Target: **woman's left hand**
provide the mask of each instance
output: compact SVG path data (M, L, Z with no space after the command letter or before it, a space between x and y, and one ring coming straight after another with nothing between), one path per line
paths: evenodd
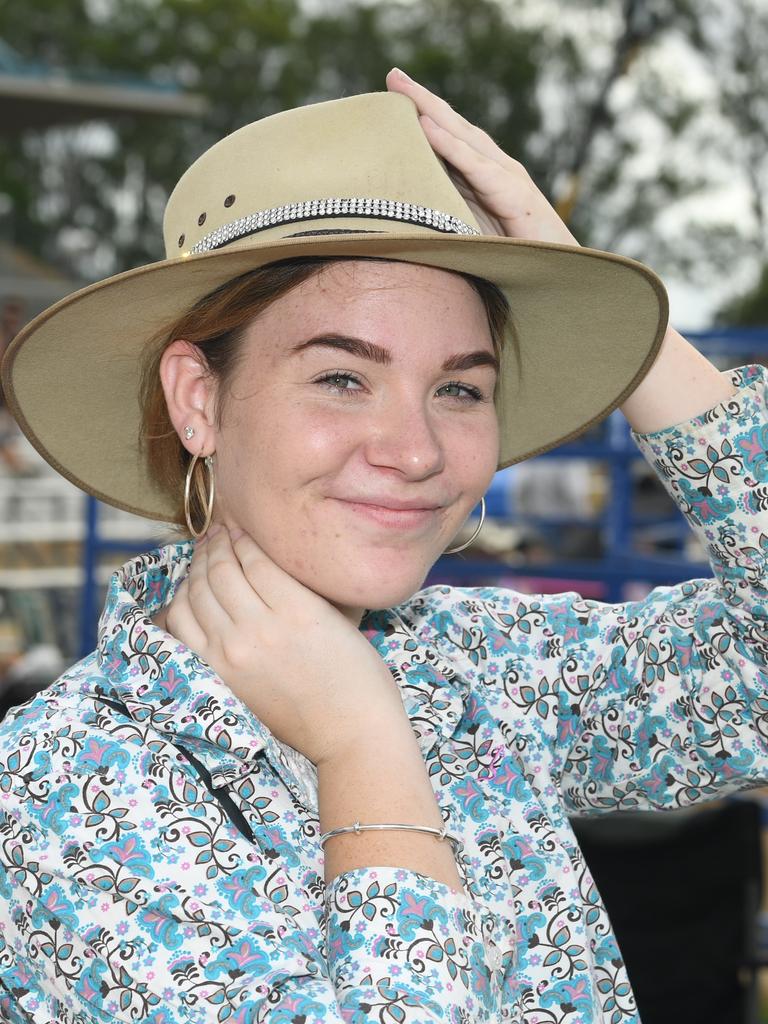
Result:
M476 197L480 206L498 222L504 234L511 237L572 245L579 244L520 162L505 154L483 130L473 125L451 108L447 102L406 76L398 69L392 69L385 78L388 90L406 95L415 102L423 130L434 151L461 174Z
M486 133L463 118L442 99L394 68L386 77L387 89L410 97L416 105L423 130L434 151L460 173L457 185L471 207L473 198L482 211L490 215L491 229L481 225L483 231L500 231L511 237L572 245L579 244L551 205L532 180L523 165L503 152ZM700 414L732 396L736 388L706 358L670 327L655 364L620 408L634 430L643 433L657 431ZM469 187L469 198L463 186L463 181Z

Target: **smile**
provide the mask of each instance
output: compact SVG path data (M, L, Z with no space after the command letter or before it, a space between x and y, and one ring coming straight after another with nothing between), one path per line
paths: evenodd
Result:
M414 529L422 527L431 523L440 511L439 507L399 509L381 505L336 499L344 506L355 515L389 529Z

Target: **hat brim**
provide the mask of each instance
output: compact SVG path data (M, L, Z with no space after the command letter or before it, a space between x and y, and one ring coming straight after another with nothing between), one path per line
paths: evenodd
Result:
M634 390L656 358L667 325L668 305L665 289L652 271L631 259L587 248L489 236L437 236L417 230L382 236L358 233L253 241L197 256L162 261L114 276L75 292L40 314L12 341L3 364L3 384L8 405L31 443L53 467L83 490L112 505L154 520L173 521L176 503L153 481L139 446L138 366L145 342L210 291L244 272L278 260L316 255L376 257L428 265L482 277L501 287L511 306L518 347L507 346L503 352L497 403L501 435L499 469L569 441L602 420Z

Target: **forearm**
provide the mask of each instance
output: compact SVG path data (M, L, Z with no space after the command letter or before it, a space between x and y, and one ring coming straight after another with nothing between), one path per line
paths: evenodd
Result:
M641 383L620 408L634 430L639 433L650 433L673 426L702 413L735 394L735 388L706 357L699 352L673 328L668 327L659 355L651 369Z
M394 822L442 828L443 821L416 738L404 709L401 717L395 716L377 724L375 736L368 735L360 745L318 765L319 813L322 832L349 825L359 820L361 824ZM324 847L326 884L344 872L367 866L396 866L423 874L463 892L451 843L447 840L440 841L428 833L412 833L401 829L335 836L327 840Z

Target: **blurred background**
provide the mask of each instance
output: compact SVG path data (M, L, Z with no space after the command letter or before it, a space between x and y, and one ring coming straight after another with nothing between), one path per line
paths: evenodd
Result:
M89 282L162 257L161 224L165 201L182 171L213 142L249 121L300 104L384 88L384 73L395 64L442 95L527 167L584 244L629 255L651 265L668 284L674 324L723 368L766 360L768 338L768 0L95 0L0 0L0 353L24 324L56 299ZM710 573L702 552L633 444L619 413L577 442L497 475L487 500L491 519L470 551L438 564L431 579L464 584L495 582L531 592L570 589L607 601L641 596L652 586ZM105 584L112 570L132 553L165 541L168 529L89 501L47 466L16 429L0 398L0 712L20 702L92 647ZM758 1020L761 917L746 912L738 980L745 1001L725 1020Z

